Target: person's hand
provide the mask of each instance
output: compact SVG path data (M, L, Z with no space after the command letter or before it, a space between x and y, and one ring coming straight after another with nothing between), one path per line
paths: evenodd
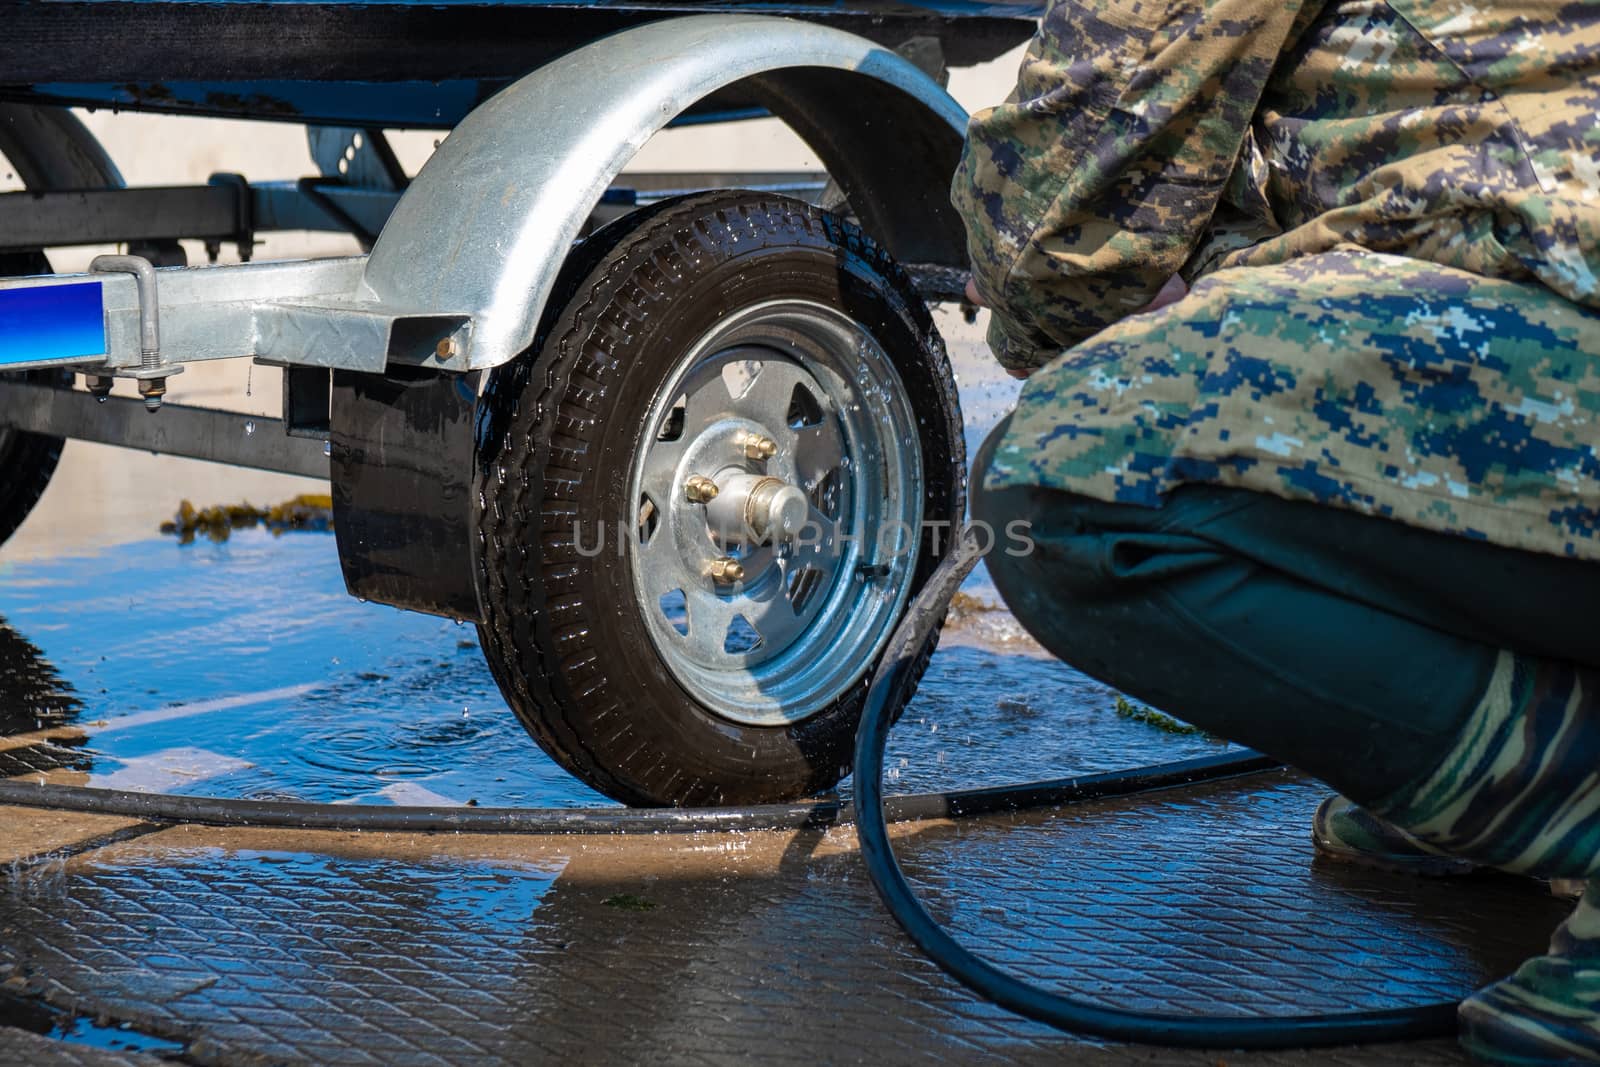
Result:
M1189 287L1180 275L1173 275L1167 281L1152 300L1145 306L1141 308L1139 313L1155 311L1180 301L1188 294Z
M965 285L964 292L964 296L967 302L977 307L985 307L989 306L979 292L973 279L969 277Z
M980 294L973 280L969 278L964 289L964 296L967 302L977 307L988 307L987 303ZM1018 379L1025 379L1031 374L1032 369L1019 369L1003 368L1009 376Z

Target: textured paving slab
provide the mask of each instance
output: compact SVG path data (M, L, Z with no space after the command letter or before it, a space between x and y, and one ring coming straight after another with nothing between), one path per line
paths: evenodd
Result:
M476 1063L549 1061L687 1063L972 1062L997 1056L1028 1063L1461 1062L1452 1044L1264 1056L1167 1051L1083 1043L976 1000L920 956L879 908L847 832L610 840L313 834L185 828L148 836L0 876L0 964L31 991L203 1037L205 1061ZM902 859L935 911L993 959L1052 987L1136 1008L1223 1013L1279 1013L1385 1007L1458 997L1538 951L1566 909L1533 883L1497 876L1430 882L1313 863L1305 826L1321 790L1292 776L1276 776L1073 808L1057 814L912 827L899 834Z

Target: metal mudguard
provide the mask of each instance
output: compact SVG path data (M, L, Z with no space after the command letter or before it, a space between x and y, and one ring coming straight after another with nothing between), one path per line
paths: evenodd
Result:
M959 265L965 260L962 230L946 195L966 124L963 110L927 75L897 55L856 36L813 24L775 18L715 15L673 19L630 30L582 48L530 74L474 111L446 140L406 190L366 263L358 301L393 314L460 323L439 345L425 329L414 347L389 343L387 375L335 372L331 412L335 526L349 590L367 599L460 618L478 618L471 499L473 390L457 372L498 367L527 351L566 255L614 178L649 138L696 102L734 83L757 94L811 145L843 190L864 227L904 262Z
M480 369L502 365L527 349L567 252L606 189L647 140L693 104L735 83L755 92L811 145L844 192L864 228L902 262L963 266L965 259L963 230L947 196L965 129L966 113L934 80L899 55L860 37L811 23L757 16L705 15L660 21L607 37L540 68L476 109L455 129L414 179L376 243L364 272L362 297L391 309L472 317L450 369Z

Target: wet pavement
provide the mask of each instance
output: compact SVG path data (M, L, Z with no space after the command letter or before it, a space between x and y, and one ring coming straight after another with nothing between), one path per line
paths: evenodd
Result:
M1102 1044L1058 1033L976 999L922 957L880 908L848 830L610 838L228 830L0 807L0 1064L498 1063L1062 1062L1163 1064L1463 1062L1451 1042L1247 1056ZM155 538L143 502L139 527L87 532L62 519L59 549L37 528L0 559L0 777L201 795L335 802L575 807L610 804L559 770L518 728L487 673L473 628L354 601L343 592L331 535L242 531L222 544ZM1217 784L1017 816L902 824L894 830L906 870L935 914L991 959L1049 987L1129 1008L1231 1014L1366 1009L1457 998L1539 950L1567 908L1535 883L1496 875L1427 882L1314 861L1305 833L1320 787L1276 771ZM917 792L1116 769L1226 751L1219 742L1119 715L1116 693L1039 654L977 575L887 754L890 791ZM1014 383L963 381L972 446L1015 391Z
M238 532L224 544L147 540L93 556L34 561L0 570L5 625L0 637L0 730L12 734L70 720L51 744L0 749L0 776L30 772L59 783L256 798L319 801L559 806L611 804L544 758L508 712L485 666L473 627L357 601L343 591L331 534L272 535L256 530ZM1012 634L1021 654L993 642L1017 626L1007 613L968 608L933 664L893 741L888 767L896 790L919 791L1100 770L1222 751L1204 737L1175 735L1117 716L1114 692L1050 659L1030 654L1020 631Z
M484 837L165 828L120 819L0 809L0 987L0 1062L129 1062L176 1051L195 1063L744 1062L1060 1061L1217 1063L1218 1056L1082 1043L978 1001L921 957L880 910L848 831L625 838ZM470 628L354 601L342 594L331 536L250 532L218 544L148 540L91 556L23 562L0 570L7 625L0 629L0 775L197 794L337 801L575 806L608 803L557 770L520 731L497 697ZM1496 876L1427 882L1314 863L1305 834L1318 786L1275 772L1217 785L1019 816L898 827L903 863L936 914L996 961L1052 987L1137 1008L1226 1013L1369 1009L1458 997L1538 951L1565 908L1534 883ZM1029 650L1005 615L977 608L958 618L894 740L888 763L900 792L1107 770L1221 751L1219 743L1119 717L1113 692ZM1454 1062L1451 1045L1407 1046L1403 1058ZM1297 1053L1271 1062L1329 1062L1329 1053ZM66 1038L42 1053L30 1028ZM1353 1063L1393 1059L1390 1050L1345 1055ZM9 1002L49 1009L27 1018Z
M0 893L0 971L7 986L98 1023L180 1043L194 1062L416 1063L609 1062L969 1062L998 1055L1018 1062L1218 1062L1218 1056L1086 1044L976 1000L926 962L884 916L860 868L849 832L698 836L648 841L347 834L177 828L13 868ZM1084 806L1059 814L903 828L898 845L909 873L940 918L1015 972L1059 989L1135 1008L1204 1012L1346 1010L1457 997L1534 951L1563 908L1535 885L1504 877L1423 883L1312 863L1302 829L1319 790L1282 774L1249 782ZM1341 1057L1364 1062L1455 1061L1449 1044L1432 1043ZM1226 1061L1329 1062L1329 1053L1226 1057Z

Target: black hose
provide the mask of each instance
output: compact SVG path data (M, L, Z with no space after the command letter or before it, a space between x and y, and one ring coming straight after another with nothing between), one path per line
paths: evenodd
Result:
M576 809L361 805L273 801L162 794L30 782L24 779L0 779L0 803L127 817L142 820L212 825L379 832L452 832L534 834L645 834L821 828L853 822L853 806L833 800L733 808L590 808ZM882 813L891 822L970 816L1055 806L1274 769L1281 765L1256 753L1247 752L1187 760L1141 768L999 787L887 797Z
M948 934L917 900L892 851L886 827L881 777L884 752L895 709L904 703L912 683L911 666L959 586L983 553L970 530L934 573L895 632L873 679L857 736L854 772L857 835L869 875L892 915L908 935L935 963L974 992L1023 1016L1075 1033L1139 1043L1197 1048L1286 1048L1410 1040L1455 1034L1456 1004L1450 1003L1329 1015L1264 1017L1174 1015L1126 1010L1075 1000L1021 981L973 954Z

